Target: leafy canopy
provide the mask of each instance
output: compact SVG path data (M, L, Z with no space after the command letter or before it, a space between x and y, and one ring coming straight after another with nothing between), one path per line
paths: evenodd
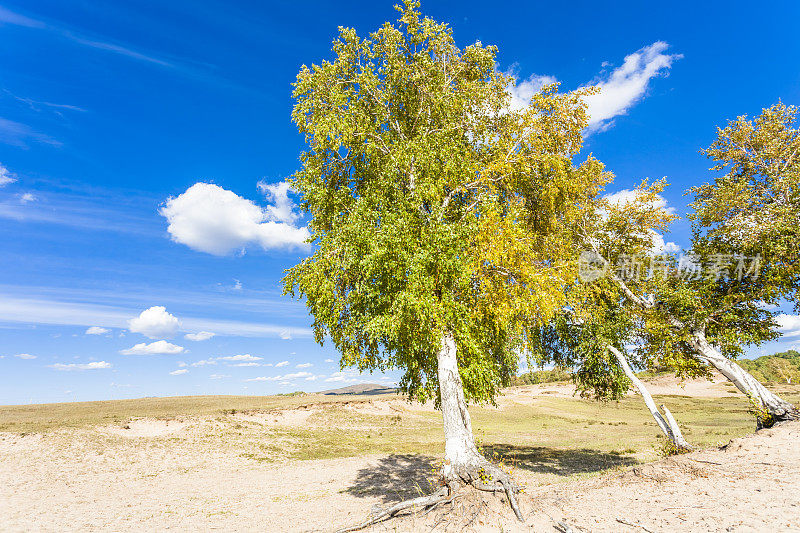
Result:
M528 345L528 325L548 320L563 304L564 287L576 277L576 229L593 209L595 198L609 176L592 156L575 165L588 117L580 98L592 89L562 95L555 84L544 88L525 110L511 110L508 88L514 80L496 70L496 48L476 43L461 49L456 45L449 27L421 15L417 1L399 9L400 19L361 39L353 29L341 28L333 46L334 59L300 70L295 85L293 119L309 144L291 184L302 196L301 206L309 211L314 254L286 272L284 291L305 298L319 344L328 337L342 354L341 364L363 370L403 368L402 387L424 399L437 393L436 356L444 333L454 334L466 396L478 401L490 400L516 369L517 357Z

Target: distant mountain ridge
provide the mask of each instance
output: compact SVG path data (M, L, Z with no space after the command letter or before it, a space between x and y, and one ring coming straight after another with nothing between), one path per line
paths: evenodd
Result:
M330 390L322 391L318 394L329 395L371 395L396 393L399 389L379 384L371 383L367 383L365 384L357 384Z

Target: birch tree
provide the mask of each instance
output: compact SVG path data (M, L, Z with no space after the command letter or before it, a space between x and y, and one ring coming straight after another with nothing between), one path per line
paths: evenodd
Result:
M332 59L301 69L295 82L293 119L308 144L292 182L311 218L309 225L314 253L285 274L285 292L304 298L312 316L316 341L331 341L341 354L341 365L366 371L402 368L401 387L415 399L434 398L442 412L445 441L443 488L431 497L399 504L378 515L385 518L410 505L428 507L444 500L465 483L484 490L504 490L519 518L512 480L482 456L473 439L468 402L490 402L517 369L518 356L529 343L529 325L548 321L562 306L565 287L577 277L577 228L594 206L599 190L609 178L601 164L590 156L576 164L588 118L581 98L592 89L562 95L554 84L541 90L525 110L511 110L508 87L513 80L496 70L497 48L476 43L459 49L448 26L422 16L415 1L400 10L400 19L363 38L352 29L341 28L334 42Z
M766 111L753 124L742 117L718 133L718 139L706 153L718 163L713 169L729 171L714 182L694 189L692 244L688 254L679 259L673 255L639 255L636 265L629 260L637 255L625 254L634 241L666 227L662 207L642 189L633 202L623 206L608 206L608 213L586 238L586 242L608 261L608 274L644 322L645 347L652 359L680 369L691 368L693 360L717 369L754 403L758 427L769 426L781 420L798 418L798 410L791 404L770 391L735 362L747 345L759 344L779 337L771 308L797 292L800 269L797 247L797 224L791 222L798 212L798 130L790 128L796 111L779 105ZM738 146L749 146L750 152L739 152Z

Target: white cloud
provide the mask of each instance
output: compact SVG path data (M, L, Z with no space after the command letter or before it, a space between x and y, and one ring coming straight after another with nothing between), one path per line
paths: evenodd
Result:
M28 360L36 359L37 357L38 356L26 353L20 353L13 356L21 359Z
M309 363L304 363L296 365L296 368L309 368L313 366L313 364Z
M608 194L603 197L611 206L624 206L624 205L635 201L641 194L639 191L632 189L625 189L612 193ZM662 195L655 195L656 198L651 207L658 209L663 209L670 214L675 214L675 209L668 205L667 201Z
M32 202L37 200L37 197L31 193L25 193L21 195L20 196L20 202L24 204L25 203L27 203Z
M545 75L534 75L522 81L517 81L516 86L509 86L508 90L511 95L511 100L509 105L512 110L520 110L529 106L533 95L540 91L543 86L551 84L557 81L556 77Z
M284 202L285 192L279 187L270 190L266 184L263 190L276 200L276 204L265 209L231 191L209 183L198 182L177 197L170 197L160 212L168 221L168 231L173 241L184 244L193 249L215 255L225 255L235 251L243 251L248 245L257 244L264 249L297 248L306 250L310 248L304 241L310 236L307 227L295 227L293 210Z
M240 363L228 365L228 366L237 367L254 367L263 366L259 363L253 362L247 362L245 363Z
M297 372L283 375L268 377L261 377L246 379L245 381L249 382L262 381L279 381L281 382L294 379L305 378L312 376L312 374L308 372Z
M209 379L214 379L214 380L218 379L222 379L231 377L230 375L218 374L213 374L209 376Z
M204 360L200 360L191 364L191 366L196 367L206 366L209 365L215 365L217 364L215 360L211 359L206 359Z
M129 324L129 317L136 312L130 309L106 305L67 302L54 299L22 298L0 293L0 322L78 326L89 327L95 325L111 328L127 328ZM232 321L200 318L184 318L180 322L187 330L214 331L221 335L249 337L277 337L283 331L288 330L293 337L310 337L313 333L310 328L288 327L276 324Z
M290 340L293 338L291 332L287 329L283 329L279 334L280 338L284 340Z
M230 361L250 362L262 360L264 358L250 355L251 354L242 354L240 355L228 356L222 357L218 357L217 360Z
M677 54L664 54L669 45L662 41L658 41L625 57L623 65L616 69L605 79L601 79L590 84L600 87L601 93L584 98L588 108L590 130L601 131L611 126L614 117L626 114L629 108L639 101L646 93L650 80L660 75L666 75L674 62L684 56Z
M58 363L48 366L51 368L62 371L84 370L107 369L113 367L110 363L103 361L94 362L83 364L66 364Z
M131 348L118 352L124 355L145 355L166 354L171 355L183 353L185 348L175 345L163 340L161 340L149 344L145 343L141 343L137 344Z
M288 224L293 224L300 218L300 214L295 210L296 207L293 201L289 198L288 193L293 191L289 183L285 181L272 184L261 181L257 184L259 190L265 195L267 201L271 203L266 210L271 220Z
M333 363L336 362L332 359L329 359L329 358L324 360L325 363Z
M210 339L215 336L215 333L205 331L201 331L197 333L190 333L185 335L184 338L188 340L200 342L198 341L204 341Z
M182 369L175 370L169 373L171 375L180 375L188 373L188 370L184 368Z
M0 164L0 187L7 185L16 181L13 174L2 164Z
M289 365L289 362L287 361L282 361L280 362L275 364L275 367L278 368L283 367Z
M652 246L649 253L657 255L667 253L675 253L681 250L680 246L673 242L669 241L665 241L664 236L653 230L649 230ZM634 202L641 194L639 191L631 189L624 189L614 193L608 194L603 197L611 206L623 207L627 204ZM662 195L655 195L656 197L652 204L652 208L659 209L663 209L666 213L675 214L675 209L668 205L667 201Z
M128 322L130 331L140 333L152 339L159 338L172 338L180 326L180 321L166 310L164 306L154 306L142 312L137 318L132 319Z
M795 315L781 314L776 317L779 326L779 330L785 337L793 337L800 336L800 315Z
M102 327L97 326L93 326L88 328L85 332L86 335L104 335L110 333L110 330Z

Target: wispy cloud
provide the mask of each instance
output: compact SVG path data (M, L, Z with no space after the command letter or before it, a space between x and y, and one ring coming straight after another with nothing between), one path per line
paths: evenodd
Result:
M682 58L681 54L669 54L665 53L669 46L666 42L658 41L624 57L623 65L617 68L607 77L598 79L588 85L594 85L600 87L600 93L585 98L588 108L590 130L601 131L613 125L613 119L618 116L627 114L628 110L645 96L651 80L656 77L666 75L674 62Z
M94 362L82 364L75 363L69 364L56 363L48 366L51 368L62 371L87 370L107 369L112 367L111 363L104 361L97 362Z
M616 117L627 114L628 110L645 97L651 80L657 77L667 75L674 62L682 58L680 54L666 54L669 45L665 42L657 41L624 57L624 63L609 74L602 74L583 86L598 86L601 93L585 97L589 119L589 132L604 131L612 126ZM556 77L544 75L534 75L517 83L515 87L508 87L511 98L510 105L512 109L521 109L529 105L531 97L545 85L557 82ZM610 62L603 62L602 68L610 66Z
M9 171L4 165L0 164L0 187L7 185L16 181L14 174Z
M0 323L68 325L86 327L97 326L107 328L128 329L128 319L137 313L135 309L112 306L51 299L19 298L8 294L0 294ZM276 337L288 327L261 322L248 322L184 317L181 321L184 328L197 331L214 331L221 335L252 337ZM313 334L310 328L290 327L289 329L295 337L309 337Z
M188 373L188 370L184 368L185 369L180 369L172 371L168 374L175 376L178 375L182 375Z
M87 329L85 333L87 335L104 335L110 333L109 329L96 326L92 326Z
M20 353L13 356L21 359L28 360L36 359L37 357L38 356L26 353Z
M17 101L25 105L30 109L36 111L41 111L41 108L48 108L56 112L63 110L81 112L85 112L86 110L77 106L66 104L60 104L46 101L36 100L31 98L18 96L6 89L3 89L4 92Z
M0 22L35 29L48 31L81 45L118 54L137 60L151 63L166 67L173 67L173 64L165 60L138 51L128 47L113 43L88 38L78 34L59 25L45 22L0 7Z
M45 134L36 131L25 124L0 117L0 143L6 144L20 148L27 149L30 142L53 145L57 147L62 145L62 143Z

